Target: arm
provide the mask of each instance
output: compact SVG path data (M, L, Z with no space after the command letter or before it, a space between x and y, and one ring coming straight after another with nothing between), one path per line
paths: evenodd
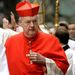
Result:
M6 57L5 52L5 48L2 43L1 45L0 43L0 75L9 75L8 67Z
M68 68L69 65L65 53L62 47L61 47L61 45L60 45L59 41L53 36L53 37L52 36L49 36L48 40L46 37L45 40L43 40L43 43L39 44L39 46L40 48L39 49L41 50L37 51L37 53L34 52L30 53L30 56L29 56L30 59L33 63L38 63L39 62L39 64L41 64L41 62L44 64L44 66L47 66L45 64L46 61L45 62L42 62L42 59L44 61L45 58L48 58L50 61L49 63L50 63L50 68L52 64L51 64L51 60L54 61L54 63L55 65L52 65L56 67L57 66L57 68L59 68L59 70L61 70L63 72L63 74L65 74ZM39 42L36 43L38 43L42 41L40 39ZM36 61L36 59L40 60L40 61ZM42 47L41 47L41 44L42 44ZM41 54L43 54L41 55ZM45 56L43 57L43 56ZM42 36L42 35L41 35ZM45 37L45 36L44 37ZM43 38L42 38L43 39ZM34 53L35 53L35 54Z
M38 53L34 52L29 53L31 54L27 54L27 55L30 59L32 63L30 64L34 63L35 64L43 65L45 70L46 67L47 73L44 74L51 75L63 75L63 73L52 59L47 58Z

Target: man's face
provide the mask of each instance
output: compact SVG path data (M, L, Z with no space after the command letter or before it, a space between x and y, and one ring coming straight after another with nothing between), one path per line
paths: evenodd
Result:
M69 30L70 38L75 38L75 24L71 24L70 26L69 24Z
M33 16L33 17L28 16L26 17L22 17L21 19L21 23L19 24L23 27L24 33L24 34L26 37L31 38L35 36L38 30L38 25L37 16Z

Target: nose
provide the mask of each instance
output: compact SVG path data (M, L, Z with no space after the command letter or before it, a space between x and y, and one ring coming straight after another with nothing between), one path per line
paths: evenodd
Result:
M30 26L33 27L34 26L34 22L33 24L32 20Z

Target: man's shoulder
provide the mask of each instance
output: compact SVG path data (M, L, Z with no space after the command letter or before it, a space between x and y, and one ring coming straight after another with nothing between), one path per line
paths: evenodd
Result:
M43 39L47 39L51 41L52 40L57 40L57 39L54 35L45 33L44 32L40 32L40 37Z
M21 39L22 35L22 33L20 33L15 35L14 35L8 38L7 41L9 41L14 42L12 41L17 40Z
M51 34L45 33L41 31L41 33L40 31L41 36L50 37L48 38L52 37L56 37L55 36Z

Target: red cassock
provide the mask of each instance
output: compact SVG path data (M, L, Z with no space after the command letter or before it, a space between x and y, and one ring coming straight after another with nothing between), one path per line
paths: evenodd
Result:
M7 40L5 45L6 47L6 53L8 64L9 69L10 73L10 75L44 75L43 69L41 64L40 66L37 64L30 64L30 59L27 57L26 56L27 53L28 55L31 47L32 51L39 53L45 56L46 57L51 59L54 60L58 67L65 73L68 67L68 63L66 57L66 56L63 49L61 47L58 41L54 36L47 34L46 34L42 32L38 32L38 33L33 39L30 39L26 38L23 33L21 33L17 35L13 36ZM31 46L30 44L29 46L29 41L31 40L32 42Z

